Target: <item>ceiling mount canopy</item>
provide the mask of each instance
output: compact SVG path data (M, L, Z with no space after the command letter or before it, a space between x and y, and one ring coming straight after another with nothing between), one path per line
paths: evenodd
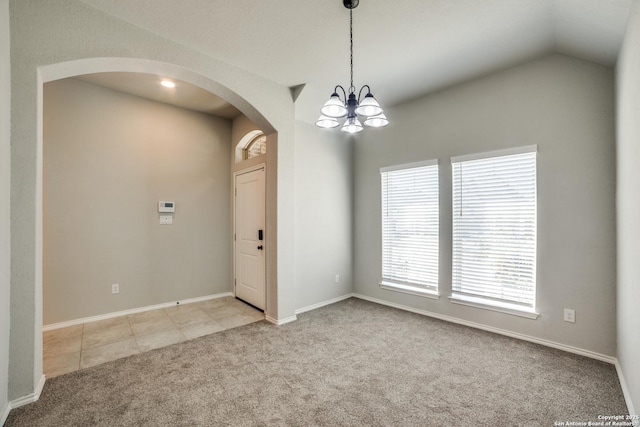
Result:
M348 133L356 133L364 130L359 118L364 118L364 126L375 127L382 127L387 125L388 121L381 107L371 92L369 85L363 85L357 93L356 98L356 89L353 83L353 9L358 6L360 0L343 0L344 7L349 9L350 21L350 85L347 92L342 85L337 85L328 100L321 109L321 115L315 124L319 127L326 128L335 128L341 125L338 120L347 116L342 125L341 131ZM366 88L366 94L362 95Z
M343 4L345 8L349 9L353 9L357 7L359 4L359 0L343 0Z

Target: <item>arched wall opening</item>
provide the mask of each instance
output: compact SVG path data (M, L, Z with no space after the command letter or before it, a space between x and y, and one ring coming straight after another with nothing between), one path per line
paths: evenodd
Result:
M271 231L267 257L268 319L280 323L295 319L295 128L295 107L289 88L221 60L214 54L208 56L193 48L157 35L78 1L64 2L43 2L35 8L27 2L13 2L11 13L11 164L10 237L11 241L10 274L11 278L8 398L17 405L36 400L44 380L42 376L42 213L43 83L78 75L105 72L139 72L173 77L214 93L232 104L266 133L273 157L267 172L267 225Z
M38 67L37 80L37 135L35 219L35 311L34 315L35 325L34 361L35 401L43 385L42 367L43 285L43 205L44 109L44 85L49 82L81 75L106 72L135 72L160 75L190 83L215 94L232 104L259 126L267 137L272 149L270 154L275 160L277 152L277 131L263 115L247 101L230 89L210 78L186 68L163 62L129 58L91 58L82 60L77 60ZM277 222L276 213L276 167L272 167L272 175L266 178L272 181L267 191L267 222L273 226L274 232L267 235L267 242L272 248L267 259L267 319L278 324L277 289L277 235L275 231Z

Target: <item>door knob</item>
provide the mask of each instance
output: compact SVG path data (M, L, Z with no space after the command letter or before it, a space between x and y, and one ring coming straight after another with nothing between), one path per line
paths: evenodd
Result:
M260 245L258 246L257 247L258 250L263 250L263 245Z

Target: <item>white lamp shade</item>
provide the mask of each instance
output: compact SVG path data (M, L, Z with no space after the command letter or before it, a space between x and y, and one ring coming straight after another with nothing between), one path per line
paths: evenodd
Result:
M355 111L358 115L367 117L376 116L384 112L376 100L371 93L368 93L356 109Z
M317 119L316 126L323 128L334 128L339 126L339 121L335 118L329 117L322 115Z
M347 113L347 109L344 104L336 93L334 93L321 109L321 114L330 118L339 118L344 117Z
M378 115L370 117L368 117L363 124L369 127L382 127L386 126L390 123L389 122L385 115L383 113Z
M362 125L356 117L353 117L346 120L342 128L341 127L341 131L347 133L351 133L351 134L360 132L364 129Z

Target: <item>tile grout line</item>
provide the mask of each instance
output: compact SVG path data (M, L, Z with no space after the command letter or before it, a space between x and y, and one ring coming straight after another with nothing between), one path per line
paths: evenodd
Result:
M78 369L75 370L78 371L82 369L82 356L84 352L84 338L86 323L82 323L82 337L80 340L80 356L78 359ZM74 372L76 371L71 371Z
M216 320L218 319L213 318L213 317L208 311L202 310L205 314L209 319L209 320L214 322L218 325L223 328L221 331L217 331L220 332L222 332L227 330L227 328L223 325ZM213 309L215 310L216 308L214 307ZM216 333L218 333L217 332L213 332Z
M143 352L140 347L140 345L137 338L130 321L129 315L126 316L127 320L127 324L128 324L130 329L135 343L138 350L138 354L144 353Z
M78 366L76 370L77 371L81 370L82 361L83 353L84 352L83 347L85 335L85 327L86 323L83 323L82 326L81 338L80 343L80 356L78 362ZM74 372L76 371L71 371Z
M182 331L180 327L176 324L171 316L167 310L168 309L162 309L171 322L176 328L181 335L188 341L189 339Z

